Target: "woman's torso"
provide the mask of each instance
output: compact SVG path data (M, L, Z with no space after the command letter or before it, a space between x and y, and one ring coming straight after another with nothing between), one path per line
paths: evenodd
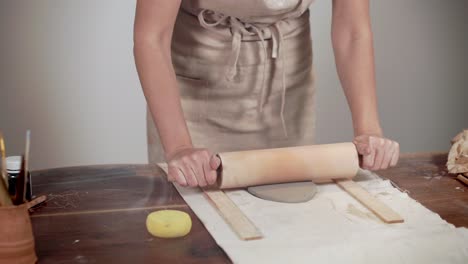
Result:
M308 8L313 0L182 0L182 5L175 26L172 41L172 60L180 91L183 110L194 146L207 148L215 152L270 148L312 144L314 136L314 78L312 68L312 46L310 33ZM148 115L148 129L149 157L152 162L161 162L163 158L163 151L153 122Z

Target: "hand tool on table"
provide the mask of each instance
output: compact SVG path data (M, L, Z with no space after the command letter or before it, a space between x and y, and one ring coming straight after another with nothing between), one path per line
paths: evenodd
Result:
M7 182L6 160L6 154L4 140L3 135L0 131L0 145L1 165L1 173L0 178L1 176L0 183L0 206L7 206L12 205L12 202L8 193Z
M464 183L466 185L468 185L468 177L463 176L465 175L459 174L457 177L457 179Z
M26 138L25 151L23 156L22 157L21 169L17 179L16 178L16 183L15 194L12 200L15 205L19 205L24 203L27 202L26 197L26 189L27 189L29 169L28 170L29 165L29 161L30 139L30 131L28 130L26 134Z

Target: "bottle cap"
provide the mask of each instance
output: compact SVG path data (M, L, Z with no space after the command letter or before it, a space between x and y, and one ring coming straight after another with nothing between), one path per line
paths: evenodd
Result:
M21 156L10 156L6 158L6 164L7 172L11 173L16 173L20 171L21 170L21 166L22 160Z

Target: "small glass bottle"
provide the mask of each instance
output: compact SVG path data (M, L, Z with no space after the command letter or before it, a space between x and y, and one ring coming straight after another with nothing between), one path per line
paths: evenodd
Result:
M20 156L10 156L6 158L6 165L8 176L8 189L10 196L14 196L16 193L16 182L21 170L22 162L22 157ZM27 185L25 197L29 202L31 199L30 173L28 173L27 178Z

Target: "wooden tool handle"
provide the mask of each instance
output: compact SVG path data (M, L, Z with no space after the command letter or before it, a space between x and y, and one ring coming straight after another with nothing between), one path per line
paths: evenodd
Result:
M466 185L468 185L468 178L460 174L457 176L457 179L464 183Z
M1 165L0 176L0 206L8 206L12 205L12 202L9 195L7 185L8 178L7 174L8 175L6 167L6 154L4 140L2 132L0 130L0 161Z
M26 203L28 208L29 209L30 209L46 201L47 200L47 196L45 195L40 195L42 196L37 197L30 201Z
M8 190L4 180L3 180L3 176L0 176L2 179L0 179L0 206L9 206L13 204L8 193Z

